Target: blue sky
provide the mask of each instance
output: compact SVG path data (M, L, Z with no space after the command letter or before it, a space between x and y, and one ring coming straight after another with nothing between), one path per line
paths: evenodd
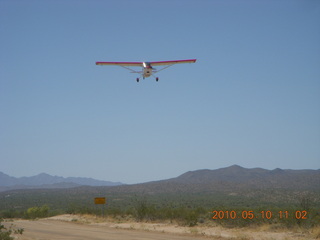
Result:
M24 1L0 0L0 164L0 171L16 177L29 176L44 172L54 175L87 177L127 183L136 183L171 178L190 170L222 168L235 164L250 168L320 169L320 1L229 1L181 0L147 1L143 0L75 1ZM135 82L137 76L119 67L96 66L95 61L158 61L197 58L197 63L177 65L159 73L159 83L152 78Z

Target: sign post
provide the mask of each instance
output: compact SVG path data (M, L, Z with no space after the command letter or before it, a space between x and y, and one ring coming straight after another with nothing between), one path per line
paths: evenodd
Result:
M97 197L94 199L94 203L97 205L103 205L101 209L101 212L103 218L104 216L104 207L106 204L106 198L104 197Z

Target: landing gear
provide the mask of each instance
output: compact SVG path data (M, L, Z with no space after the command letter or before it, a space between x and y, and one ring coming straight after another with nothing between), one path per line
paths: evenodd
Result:
M136 78L136 81L139 82L139 78Z
M157 83L159 79L157 76L156 79Z

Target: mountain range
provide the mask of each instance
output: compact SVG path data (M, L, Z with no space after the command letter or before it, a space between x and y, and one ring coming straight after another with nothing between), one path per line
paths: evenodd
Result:
M122 185L122 183L118 182L105 181L88 178L74 177L70 177L66 178L58 176L52 176L48 174L44 173L39 174L35 176L27 177L22 177L18 178L10 176L1 172L0 173L0 191L3 191L17 189L21 189L44 188L69 188L81 186L113 186Z
M31 177L24 177L18 178L12 177L0 172L0 191L16 189L45 188L69 188L83 186L103 186L107 192L132 193L146 193L153 194L167 192L167 193L188 192L226 192L230 193L253 189L289 189L301 191L320 191L320 169L316 170L299 170L281 169L277 168L273 170L269 170L261 168L254 168L248 169L237 165L233 165L228 167L212 170L206 169L191 171L185 173L175 178L168 179L137 184L123 184L119 182L114 182L102 181L89 178L76 178L72 177L66 178L56 176L52 176L44 173Z
M281 169L277 168L273 170L269 170L261 168L254 168L248 169L237 165L233 165L228 167L214 170L205 169L192 171L187 172L177 177L169 179L144 183L139 184L116 186L108 189L113 192L122 192L131 193L129 192L154 194L161 193L205 193L224 192L229 194L232 193L238 193L246 191L267 189L270 190L276 190L287 189L295 191L320 191L320 169L316 170L299 170Z

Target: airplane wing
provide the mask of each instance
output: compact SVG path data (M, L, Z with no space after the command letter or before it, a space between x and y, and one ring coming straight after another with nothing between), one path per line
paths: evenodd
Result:
M96 65L111 65L126 66L134 66L141 67L143 66L143 62L96 62Z
M196 61L196 59L190 59L186 60L178 60L164 61L150 62L151 65L154 66L166 65L170 65L184 63L195 63Z

